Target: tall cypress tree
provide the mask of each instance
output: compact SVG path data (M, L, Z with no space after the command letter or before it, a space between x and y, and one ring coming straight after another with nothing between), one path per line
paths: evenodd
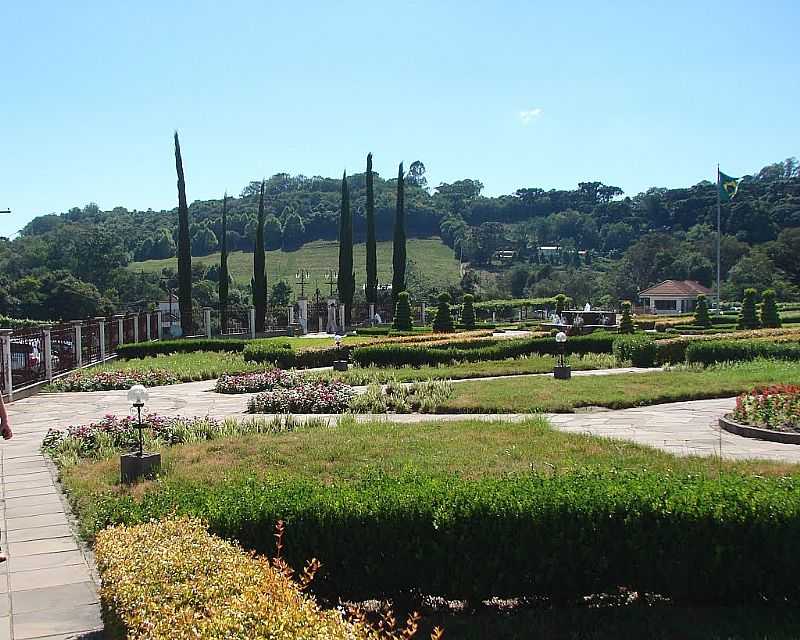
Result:
M229 282L228 262L227 239L227 193L224 193L221 222L220 253L220 263L218 291L220 310L220 329L223 334L227 332L228 324L228 304Z
M341 192L341 204L339 234L339 263L337 285L340 300L345 306L345 325L350 326L352 317L352 305L355 287L355 281L353 267L353 247L352 214L350 206L349 190L345 172L342 179Z
M265 265L264 232L265 213L264 208L264 197L265 181L262 180L260 191L254 255L253 298L255 310L255 324L256 332L260 333L264 331L266 308L266 288Z
M189 232L189 215L186 195L185 182L180 145L177 130L174 134L175 157L177 176L178 200L178 299L180 314L180 322L183 335L192 335L194 331L192 312L191 251Z
M397 184L396 212L395 218L393 241L393 270L392 293L393 307L396 303L397 295L406 289L406 261L407 263L404 199L404 182L403 163L401 162L399 166Z
M367 228L366 249L366 284L365 291L366 301L373 304L377 302L377 288L378 284L377 271L376 237L375 230L374 197L372 163L372 155L370 152L367 157L366 182L366 224Z

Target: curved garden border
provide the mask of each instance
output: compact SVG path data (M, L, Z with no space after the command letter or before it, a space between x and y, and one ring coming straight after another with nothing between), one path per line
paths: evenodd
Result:
M741 424L733 421L727 416L719 417L719 427L731 433L745 437L759 439L788 444L800 444L800 433L794 433L775 431Z

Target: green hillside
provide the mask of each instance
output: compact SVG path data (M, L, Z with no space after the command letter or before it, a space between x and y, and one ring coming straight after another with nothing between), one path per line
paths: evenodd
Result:
M268 282L274 283L282 279L294 285L296 272L302 268L311 272L312 292L317 281L322 291L328 290L323 284L329 268L335 270L338 264L338 243L330 241L315 241L306 244L297 251L285 252L281 250L268 251L266 259ZM415 271L423 282L437 288L459 283L460 277L459 264L451 249L436 239L409 239L407 243L408 259L414 263L410 271ZM234 281L241 286L249 285L253 267L253 254L240 251L229 253L229 270ZM392 242L377 242L378 275L380 283L391 283ZM127 268L135 271L158 272L165 267L177 268L177 258L132 262ZM357 289L363 285L365 278L365 244L355 244L354 249L354 262ZM200 257L193 257L193 264L219 265L219 252Z

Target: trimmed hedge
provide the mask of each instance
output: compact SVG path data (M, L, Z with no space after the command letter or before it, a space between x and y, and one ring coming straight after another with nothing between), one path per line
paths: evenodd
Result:
M118 346L116 352L120 359L137 359L164 354L195 352L199 351L222 352L242 352L248 344L247 340L231 338L227 339L208 339L198 338L196 339L174 339L125 344Z
M287 561L296 567L313 555L323 564L313 587L322 595L357 600L397 596L411 591L456 599L544 595L563 600L595 593L616 593L619 587L666 596L680 602L729 604L800 597L800 555L795 552L800 534L800 490L794 477L770 478L724 473L719 477L617 470L589 470L561 475L531 475L475 480L407 474L401 477L374 476L354 484L246 478L229 479L214 485L161 481L138 498L109 494L99 496L89 515L98 528L113 523L136 523L173 514L191 514L207 519L212 531L260 553L274 553L273 528L277 519L285 520Z
M328 347L309 349L295 352L290 343L262 342L251 342L244 350L243 355L245 361L275 365L283 369L294 368L311 368L332 366L335 360L348 360L352 346L343 344L339 347L333 345Z
M643 335L627 335L617 338L613 343L613 353L618 363L625 361L630 361L634 367L640 367L647 368L655 366L657 350L656 343L653 339Z
M775 343L762 340L715 340L691 343L686 347L686 358L689 363L697 363L708 365L722 362L743 361L749 361L761 358L800 361L800 344L789 342Z
M346 622L336 610L322 610L312 599L302 593L304 586L294 581L276 565L263 558L255 558L236 545L209 534L199 520L172 519L129 527L114 527L98 534L95 549L102 585L101 595L106 633L113 638L137 638L141 640L169 640L177 638L225 638L233 640L248 640L252 638L270 638L274 640L293 640L297 638L312 638L322 640L354 640L380 637L361 626Z
M454 362L469 362L499 360L533 354L557 355L559 347L552 337L534 338L495 340L471 340L460 343L456 341L441 345L409 345L397 344L364 346L356 348L353 352L353 360L360 366L377 366L381 367L402 366L432 366ZM571 338L566 342L565 354L611 353L614 340L618 338L618 334L596 332L591 334Z

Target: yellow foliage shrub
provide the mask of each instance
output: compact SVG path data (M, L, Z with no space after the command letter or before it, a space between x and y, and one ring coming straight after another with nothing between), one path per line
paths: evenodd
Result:
M102 580L101 596L107 630L118 636L138 640L223 639L271 639L356 640L377 639L378 635L364 624L346 621L338 611L321 609L311 596L303 593L301 585L268 561L243 551L240 547L208 533L201 522L195 519L179 518L128 527L111 527L98 534L95 549L98 567Z

